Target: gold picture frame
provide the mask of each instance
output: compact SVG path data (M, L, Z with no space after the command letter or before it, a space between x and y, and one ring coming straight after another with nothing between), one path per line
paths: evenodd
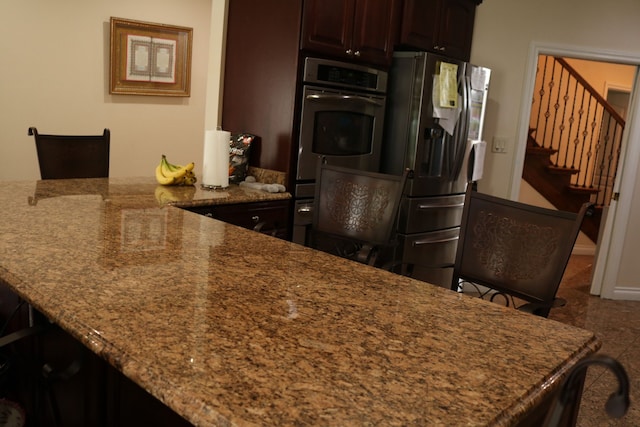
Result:
M191 61L193 32L192 28L161 24L110 17L110 94L170 96L185 97L190 96Z

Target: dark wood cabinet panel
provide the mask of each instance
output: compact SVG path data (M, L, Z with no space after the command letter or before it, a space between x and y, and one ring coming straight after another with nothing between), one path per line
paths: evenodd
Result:
M337 58L352 60L368 64L385 66L390 63L393 51L393 37L396 22L395 0L305 0L304 5L301 48L310 53L317 53Z
M187 210L245 228L250 229L279 238L285 239L289 239L289 222L291 208L289 199L280 201L258 202L241 204L204 206L187 208Z
M252 146L250 165L289 173L294 159L293 139L297 140L295 125L297 121L296 114L299 43L302 5L300 0L234 0L229 2L226 47L222 113L222 128L233 133L246 132L259 136Z
M0 318L5 336L28 327L30 323L30 311L34 324L44 326L38 333L24 337L0 350L0 362L7 363L0 372L0 395L19 404L25 411L29 426L87 426L122 427L146 425L161 427L186 427L192 425L115 369L72 336L25 303L6 285L0 283Z
M437 33L439 10L441 0L404 0L401 21L399 42L403 47L414 48L420 50L432 51L437 44Z
M381 1L379 0L360 0L358 10L355 15L355 20L353 36L353 43L360 52L360 58L367 63L377 63L383 65L389 64L391 60L393 52L393 36L397 22L394 5L396 1L390 0Z
M305 0L304 7L301 48L306 50L319 52L334 56L345 57L351 57L346 52L350 49L354 22L355 0Z
M106 365L106 388L110 391L106 399L106 413L104 427L136 427L143 426L166 427L192 427L193 425L187 421L135 383L111 366Z
M413 48L441 54L466 61L470 58L471 47L477 0L405 0L403 4L399 44L404 48Z
M468 61L470 57L476 6L472 1L466 0L446 0L441 8L440 18L439 39L440 46L444 48L447 55Z

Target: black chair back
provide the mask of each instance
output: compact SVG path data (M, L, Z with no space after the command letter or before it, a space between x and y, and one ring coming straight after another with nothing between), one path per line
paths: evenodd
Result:
M110 130L105 128L102 135L53 135L39 134L35 127L29 127L28 134L34 136L37 150L41 179L90 178L109 177Z
M483 194L475 191L469 186L466 195L451 287L454 291L459 289L460 281L482 286L524 301L522 308L547 318L550 308L563 303L556 300L556 294L579 232L584 217L592 204L584 203L578 213L547 209ZM489 293L493 299L496 294Z

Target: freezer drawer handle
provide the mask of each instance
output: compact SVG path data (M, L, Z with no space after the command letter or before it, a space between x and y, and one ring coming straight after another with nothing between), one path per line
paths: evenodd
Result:
M414 241L412 242L412 246L416 246L428 244L446 243L447 242L458 240L459 236L454 236L456 237L444 238L446 239L428 240L430 239L424 240L420 240Z
M440 205L428 204L419 204L418 207L420 209L428 209L439 208L437 209L444 208L452 208L463 207L465 203L457 203L455 204Z

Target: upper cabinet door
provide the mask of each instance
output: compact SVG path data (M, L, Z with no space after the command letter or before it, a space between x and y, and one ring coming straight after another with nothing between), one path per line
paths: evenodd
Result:
M404 0L400 34L400 44L420 50L432 51L437 50L438 41L439 11L441 0Z
M305 0L304 2L301 44L302 49L324 53L329 55L342 56L348 55L347 50L351 48L351 44L353 29L353 19L355 7L355 0Z
M404 0L399 44L406 48L411 48L433 52L463 60L468 62L470 55L477 0Z
M395 14L393 8L394 0L305 0L304 5L301 41L301 49L326 55L370 64L385 65L390 64L393 51L393 34Z
M393 52L393 47L394 17L396 16L394 12L394 0L358 0L354 21L353 40L352 44L353 54L363 60L364 62L385 65L390 64Z
M476 4L469 0L443 0L440 9L440 22L438 34L438 43L443 48L446 55L468 61L470 57L474 23L475 19Z

